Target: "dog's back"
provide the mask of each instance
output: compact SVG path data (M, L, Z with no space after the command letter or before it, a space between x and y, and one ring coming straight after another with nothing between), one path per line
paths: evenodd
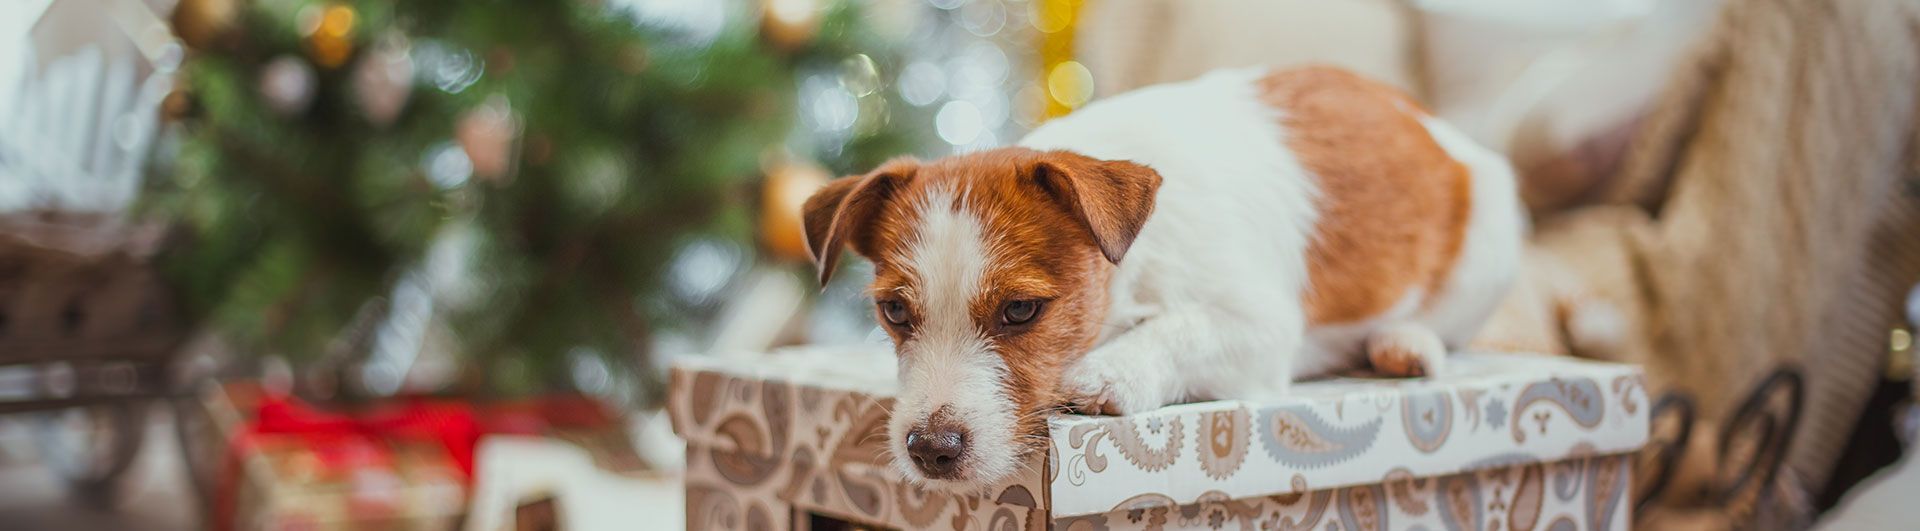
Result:
M1216 318L1244 325L1223 327L1239 362L1216 368L1221 379L1245 378L1248 363L1263 363L1302 336L1301 355L1280 370L1295 376L1312 376L1358 364L1365 341L1386 326L1411 323L1427 327L1448 345L1463 345L1486 317L1517 272L1525 221L1506 161L1434 119L1397 91L1331 67L1289 70L1250 69L1217 72L1192 81L1144 89L1105 100L1038 129L1021 144L1036 149L1068 149L1100 158L1130 160L1152 167L1164 177L1155 210L1114 279L1108 329L1117 332L1170 306L1206 306Z

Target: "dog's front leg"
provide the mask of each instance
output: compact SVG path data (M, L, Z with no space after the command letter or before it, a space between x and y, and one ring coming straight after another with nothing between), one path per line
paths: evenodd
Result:
M1299 325L1256 327L1223 325L1227 320L1199 309L1169 311L1150 317L1087 353L1067 370L1063 378L1064 389L1076 411L1088 414L1123 415L1141 412L1196 397L1236 396L1283 392L1289 379L1286 361L1292 357L1273 349L1288 350L1281 343L1297 344ZM1248 329L1261 329L1259 334L1247 334Z

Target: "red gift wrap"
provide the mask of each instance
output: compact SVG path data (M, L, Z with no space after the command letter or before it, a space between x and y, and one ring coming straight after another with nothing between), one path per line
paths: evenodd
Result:
M619 418L590 396L566 395L486 405L446 398L400 397L350 411L326 410L289 396L268 392L253 383L230 383L219 388L233 418L221 428L228 444L213 497L210 522L216 531L244 529L451 529L465 511L466 491L475 476L474 450L482 437L489 434L540 435L555 437L587 447L606 466L618 469L638 468L639 462Z

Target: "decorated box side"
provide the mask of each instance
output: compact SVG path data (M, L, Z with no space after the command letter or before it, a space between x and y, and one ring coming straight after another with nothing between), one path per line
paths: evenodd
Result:
M1217 494L1186 505L1171 505L1149 497L1105 513L1057 518L1053 528L1064 531L1337 529L1345 531L1365 531L1402 529L1465 530L1500 529L1558 531L1591 530L1622 530L1630 528L1629 489L1630 460L1627 456L1611 455L1494 468L1430 478L1417 477L1405 472L1393 474L1384 483L1237 499Z
M902 485L886 460L885 414L894 385L890 355L816 349L808 352L729 359L701 359L682 364L674 374L671 406L677 429L689 442L689 523L718 528L761 528L753 522L785 522L792 509L815 510L873 524L920 529L926 521L1043 526L1042 519L1192 507L1220 500L1259 501L1304 492L1340 492L1344 488L1486 470L1524 470L1528 465L1605 457L1637 450L1647 437L1647 414L1640 373L1631 367L1557 358L1480 354L1455 356L1446 377L1432 380L1333 380L1297 385L1287 397L1257 402L1225 401L1180 405L1130 417L1059 417L1050 422L1053 442L1045 460L1029 468L1034 471L979 497L925 492Z
M1150 505L1176 506L1219 498L1245 498L1382 483L1397 477L1432 477L1490 468L1632 452L1644 444L1650 426L1641 374L1634 367L1537 356L1465 354L1453 356L1445 377L1410 381L1343 379L1299 384L1289 396L1257 402L1225 401L1180 405L1128 417L1060 417L1051 422L1054 466L1050 487L1053 516L1094 515Z
M921 489L901 482L887 455L886 420L892 401L874 387L887 382L780 369L783 363L759 363L729 371L681 366L672 371L669 406L676 431L688 440L686 483L687 529L778 531L805 528L795 522L811 512L847 521L901 529L1045 529L1047 520L1042 502L1042 459L1036 456L1028 474L979 496Z

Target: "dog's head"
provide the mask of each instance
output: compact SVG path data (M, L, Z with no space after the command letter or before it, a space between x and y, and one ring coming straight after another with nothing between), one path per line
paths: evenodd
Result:
M1067 152L1006 148L923 162L897 159L866 175L836 180L810 198L803 207L806 238L823 284L829 279L845 246L874 263L875 276L871 289L877 321L892 337L898 355L901 386L888 428L895 465L909 478L958 486L985 486L1001 481L1020 467L1022 457L1042 442L1046 413L1061 404L1060 373L1096 342L1107 305L1107 278L1150 216L1161 177L1150 168L1129 162L1099 160Z

